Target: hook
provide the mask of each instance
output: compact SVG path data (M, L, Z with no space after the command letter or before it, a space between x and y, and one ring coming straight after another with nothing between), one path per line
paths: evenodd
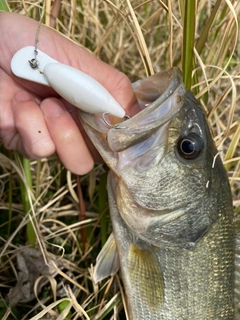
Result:
M111 124L106 120L105 115L110 114L110 112L106 112L102 114L102 118L106 125L108 125L110 127L115 127L117 129L118 128L118 124L114 125ZM126 120L130 119L131 117L127 115L125 115L124 118Z
M105 115L110 114L109 112L106 112L102 114L102 118L106 125L108 125L109 127L113 127L115 126L111 124L106 120Z

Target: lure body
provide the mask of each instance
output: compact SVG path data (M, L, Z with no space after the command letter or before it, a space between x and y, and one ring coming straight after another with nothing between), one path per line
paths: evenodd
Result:
M30 46L21 49L12 57L11 66L12 71L16 76L51 87L61 96L76 107L85 112L93 114L100 113L108 113L116 117L121 118L125 117L125 111L104 87L96 80L85 73L70 66L60 63L39 50L36 57L38 64L37 68L32 69L29 63L32 59L35 48Z

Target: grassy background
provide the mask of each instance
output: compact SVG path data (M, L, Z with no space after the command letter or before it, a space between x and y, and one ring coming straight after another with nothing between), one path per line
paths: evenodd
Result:
M111 230L107 201L106 186L107 168L102 164L96 164L94 169L87 175L80 177L72 175L64 169L55 156L39 161L27 161L15 152L9 152L0 145L0 319L124 319L128 318L124 311L125 299L121 283L117 276L96 286L92 281L92 264ZM40 1L8 1L10 10L40 20L45 24L54 28L79 44L85 46L101 59L127 74L132 82L158 71L177 66L184 70L185 85L192 89L207 111L209 121L215 140L229 176L233 197L236 225L239 226L240 200L239 194L240 178L240 164L239 141L240 134L239 77L240 48L238 38L238 22L240 15L240 4L238 0L160 1L100 0ZM7 295L10 289L14 287L19 276L19 271L16 264L18 252L33 245L51 265L51 269L40 292L36 289L41 285L37 282L34 289L35 297L32 301L10 306ZM35 258L42 268L44 262ZM79 202L82 193L84 201ZM6 3L1 0L0 5Z

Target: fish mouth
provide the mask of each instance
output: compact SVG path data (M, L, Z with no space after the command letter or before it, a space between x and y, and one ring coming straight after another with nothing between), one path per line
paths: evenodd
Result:
M172 68L172 69L154 74L154 75L134 83L132 85L134 91L140 107L142 110L132 117L122 122L112 126L111 127L101 114L93 115L80 111L80 115L85 128L87 131L86 125L100 133L107 141L108 146L112 152L120 152L125 150L144 141L153 135L159 128L164 126L167 123L179 112L183 105L186 92L186 90L183 84L181 71L177 68ZM166 139L164 132L161 132L162 139ZM167 125L162 131L167 131Z

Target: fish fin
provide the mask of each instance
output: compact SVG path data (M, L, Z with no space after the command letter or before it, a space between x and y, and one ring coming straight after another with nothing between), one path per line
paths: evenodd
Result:
M235 302L234 300L235 306L235 320L240 319L240 236L236 236L236 240L235 257L235 283L234 287L235 291Z
M139 294L139 301L142 301L143 305L148 308L152 312L159 311L163 303L164 295L164 285L162 273L160 269L160 265L154 252L150 247L141 247L134 244L130 244L129 252L128 257L128 266L129 278L131 282L132 295L134 298Z
M116 245L115 239L113 234L112 232L107 241L100 252L96 260L96 264L94 270L93 279L95 283L97 283L102 280L117 273L119 269L119 258Z

